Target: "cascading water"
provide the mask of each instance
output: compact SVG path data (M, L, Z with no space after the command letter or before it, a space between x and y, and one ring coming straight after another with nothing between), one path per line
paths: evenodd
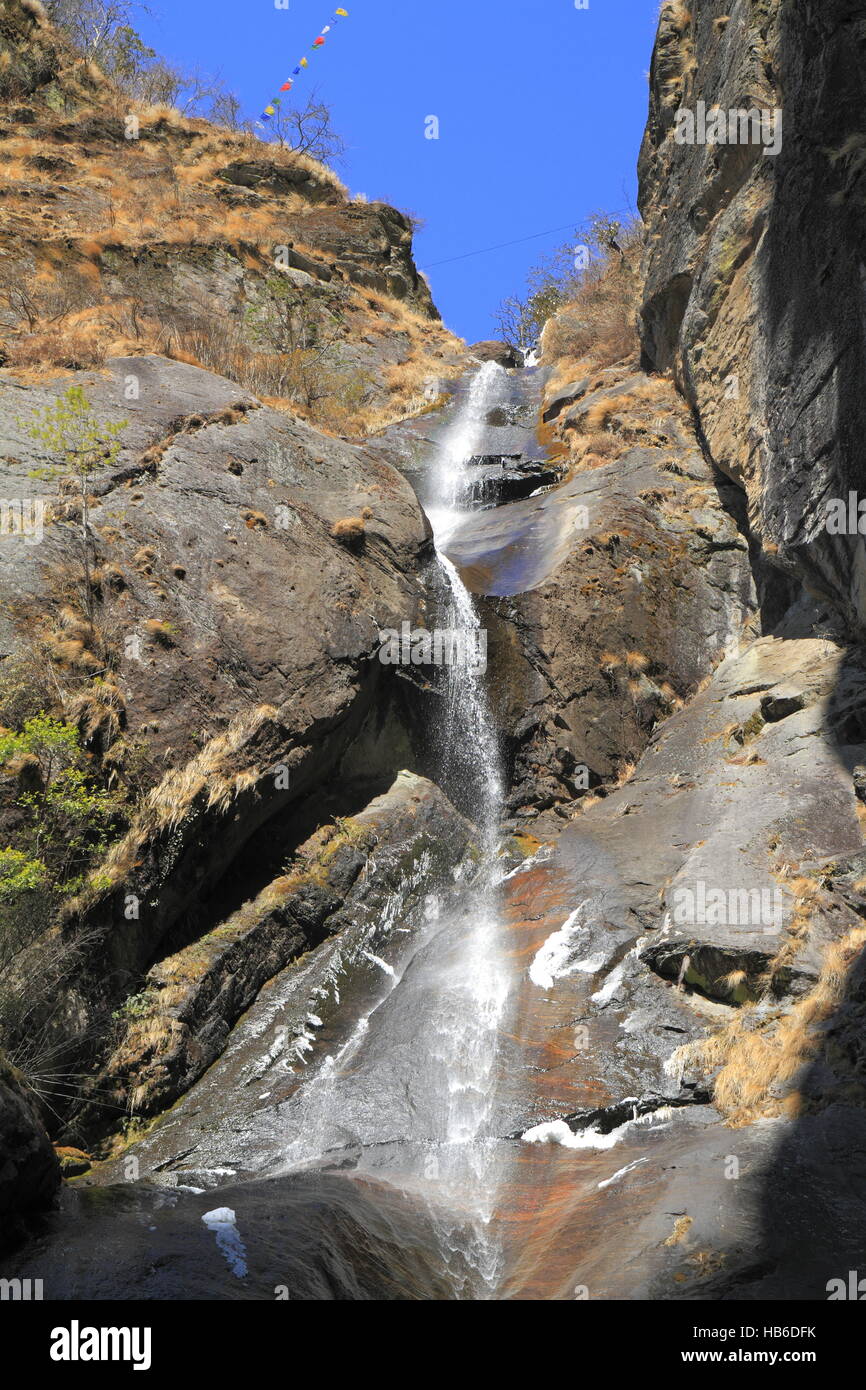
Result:
M436 903L396 969L382 977L382 997L338 1054L314 1067L285 1116L293 1134L282 1171L315 1162L317 1156L353 1149L357 1170L403 1188L427 1207L454 1297L494 1297L502 1265L493 1229L497 1171L494 1114L497 1051L509 995L509 974L500 941L498 844L503 798L499 746L486 693L484 663L476 660L482 628L472 598L443 549L458 529L471 491L471 460L482 440L487 415L509 387L508 375L491 363L479 369L431 463L427 501L446 595L439 620L458 640L460 658L443 667L441 713L435 732L442 785L471 815L478 829L479 866L471 882Z
M438 733L443 754L442 781L446 792L459 785L480 833L481 867L468 901L468 929L459 937L443 972L439 1007L432 1021L433 1044L448 1088L442 1142L428 1175L436 1178L439 1194L456 1206L469 1183L468 1224L449 1228L440 1215L435 1221L446 1255L453 1252L477 1276L473 1295L493 1294L500 1271L500 1253L491 1231L496 1195L496 1151L490 1124L494 1114L496 1057L509 991L509 978L501 943L497 854L503 807L503 784L499 744L489 705L482 664L468 660L446 668L446 702ZM439 562L448 588L447 627L464 635L463 652L478 652L481 624L472 599L444 548L456 533L471 489L470 460L478 451L487 416L509 381L506 372L494 363L484 365L473 378L466 400L439 447L432 471L428 507Z
M508 373L496 363L490 362L481 367L473 377L466 396L449 427L439 441L427 480L424 502L434 533L434 539L440 558L447 549L448 541L459 528L471 491L471 459L479 453L490 412L507 394L509 383Z

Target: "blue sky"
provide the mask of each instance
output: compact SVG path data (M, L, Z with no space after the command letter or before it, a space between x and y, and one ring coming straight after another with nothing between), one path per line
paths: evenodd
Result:
M569 239L569 230L594 210L627 211L636 198L635 166L646 115L648 70L659 0L591 0L585 10L569 0L342 0L350 16L335 28L292 94L300 99L313 85L333 109L335 125L350 147L340 172L352 191L384 199L425 220L416 242L416 262L429 273L435 299L449 328L471 341L494 335L491 312L505 295L522 290L526 272L541 256ZM277 8L273 0L152 0L153 12L136 23L145 40L177 63L218 73L255 117L312 43L341 0L289 0L288 9ZM439 118L439 139L425 139L425 122L430 115Z

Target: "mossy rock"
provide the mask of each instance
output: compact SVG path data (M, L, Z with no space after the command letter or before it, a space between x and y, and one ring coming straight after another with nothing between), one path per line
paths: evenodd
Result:
M67 1179L80 1176L89 1171L92 1165L91 1157L83 1151L72 1147L61 1147L55 1146L55 1151L63 1178Z

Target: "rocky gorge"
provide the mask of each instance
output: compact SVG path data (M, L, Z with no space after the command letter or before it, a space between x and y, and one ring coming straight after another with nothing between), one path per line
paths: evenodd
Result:
M0 434L6 497L37 503L44 536L13 520L0 538L4 856L0 972L0 1275L44 1278L52 1299L302 1299L813 1300L866 1259L859 1179L866 1111L862 948L866 943L866 661L863 654L863 538L827 529L827 504L857 491L864 348L859 193L865 16L848 0L676 0L661 7L640 171L640 265L609 264L634 301L634 343L605 357L560 346L584 311L579 301L554 315L529 366L506 344L463 344L444 329L412 257L410 219L384 204L355 204L327 170L155 111L128 153L109 84L73 61L33 0L0 0L0 34L10 59L0 116L4 365L0 371ZM68 779L60 837L91 836L45 917L36 908L47 887L20 850L35 796L46 801L59 767ZM675 113L698 103L784 111L783 147L678 143ZM385 664L382 634L404 628L486 635L485 662ZM57 411L84 401L96 448L85 477L58 440ZM186 199L181 230L142 226L137 186ZM318 323L318 348L297 345L297 321ZM317 398L302 353L314 350L325 389ZM276 291L266 247L289 249ZM276 366L289 356L301 375L287 384ZM31 217L36 194L49 210L37 233ZM275 321L295 337L276 351Z

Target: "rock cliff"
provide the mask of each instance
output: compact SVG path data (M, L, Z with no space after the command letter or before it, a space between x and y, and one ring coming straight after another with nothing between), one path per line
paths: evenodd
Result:
M49 25L39 3L0 3L0 340L4 493L0 567L2 651L7 717L16 725L47 710L77 728L87 792L116 798L114 863L79 881L54 948L27 919L3 928L23 935L0 960L12 1054L58 1074L97 1064L121 1046L118 1009L149 988L147 970L220 926L227 896L238 907L265 888L324 818L359 811L415 758L412 698L376 659L379 628L416 620L425 602L421 577L431 562L430 528L406 480L350 438L431 405L466 358L464 346L444 329L412 257L412 220L385 204L351 200L333 171L307 157L171 111L132 104ZM58 1079L63 1101L34 1106L3 1090L10 1153L7 1186L28 1207L51 1188L16 1159L27 1124L34 1153L47 1143L35 1112L55 1130L69 1089ZM50 445L32 432L46 412L56 421L76 398L99 439L86 478L70 478L67 425ZM45 792L37 757L4 771L3 829L18 845L24 784ZM254 966L253 932L245 952L248 985L234 979L227 1021L292 954L289 943ZM119 1095L90 1104L91 1129L118 1122L129 1096ZM207 1049L192 1039L189 1057L172 1065L189 1078L206 1065ZM22 509L39 523L28 533L14 521Z
M864 488L858 444L863 432L862 189L864 130L863 15L844 0L800 4L709 1L696 6L664 5L652 64L650 114L640 161L640 208L648 226L642 330L644 358L653 369L673 372L695 415L709 458L746 491L750 528L767 568L764 585L780 602L803 590L815 601L830 601L852 629L863 630L862 544L858 535L831 535L827 531L828 502ZM709 110L761 112L774 138L734 143L678 143L677 111L697 112L699 101Z
M0 373L3 451L9 495L43 503L45 538L0 544L1 640L11 738L2 781L4 829L19 833L29 788L46 789L29 710L59 711L78 733L74 767L90 795L113 792L111 831L76 865L75 889L5 969L11 997L23 978L44 983L8 1039L12 1054L34 1032L44 1053L58 1048L93 1077L53 1117L12 1071L0 1075L0 1209L49 1202L56 1180L43 1122L58 1139L84 1145L133 1119L134 1152L150 1179L217 1183L226 1154L243 1169L253 1139L270 1163L286 1150L283 1125L308 1056L365 1035L382 976L398 981L400 934L422 933L401 1027L378 1042L377 1065L395 1048L395 1106L361 1087L362 1133L411 1156L414 998L436 998L436 958L424 953L429 899L473 879L477 832L431 778L430 729L442 704L435 671L391 671L378 660L381 630L429 621L443 592L424 506L432 454L446 439L480 361L502 377L502 398L477 423L473 504L446 545L489 636L488 688L507 777L502 918L514 994L497 1056L494 1149L507 1175L499 1196L508 1298L824 1298L827 1278L864 1265L859 1202L866 1095L862 947L866 944L864 540L827 526L829 504L862 488L864 18L847 0L704 0L663 4L651 69L650 110L641 156L642 268L612 260L608 293L615 316L594 334L581 306L568 306L547 326L540 369L497 342L463 348L440 325L411 259L411 226L400 213L352 202L323 168L167 113L143 113L128 152L121 112L100 74L73 66L33 4L0 0L0 32L18 56L6 72L0 155L12 165L1 210L7 364ZM78 487L34 425L79 386L99 432L103 456ZM306 352L326 352L326 392L311 392ZM738 138L707 142L705 122L721 111ZM348 1126L340 1155L348 1167L364 1146Z

